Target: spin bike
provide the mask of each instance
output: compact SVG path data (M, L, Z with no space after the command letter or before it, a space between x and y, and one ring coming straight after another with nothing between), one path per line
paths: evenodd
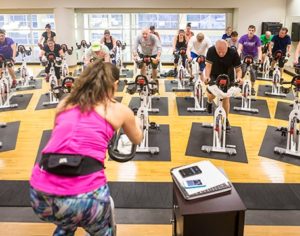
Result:
M86 58L85 59L86 53L86 49L88 49L91 45L91 43L87 43L86 40L82 40L79 45L77 42L76 44L76 48L77 46L78 51L82 49L82 55L81 60L78 64L81 66L79 70L77 71L77 75L74 76L79 76L80 74L84 69L85 60Z
M21 79L20 79L16 88L16 90L30 88L35 88L36 86L37 85L31 83L35 83L35 79L33 79L33 75L31 71L28 69L27 64L24 57L32 55L31 54L32 50L30 47L29 50L27 50L24 45L18 45L17 49L17 53L16 55L17 57L20 53L21 55L22 64L18 71L20 72Z
M191 63L192 69L192 74L194 78L194 84L193 95L194 96L190 97L194 99L194 107L189 107L188 106L187 111L194 112L201 112L206 111L206 108L204 104L204 95L205 87L204 83L201 78L202 72L201 70L200 72L200 65L204 63L205 63L205 56L201 55L191 61L193 62Z
M149 81L148 86L143 89L146 89L148 91L143 94L144 97L142 98L141 96L141 102L142 100L142 99L146 99L148 101L146 101L148 112L155 113L159 113L159 108L152 108L152 99L156 99L159 100L159 97L154 97L155 94L159 93L159 88L158 81L156 82L150 78L152 78L152 68L151 64L152 60L150 56L145 56L145 54L142 58L138 58L135 64L136 64L137 68L140 69L142 68L145 63L146 67L146 73L147 81ZM141 73L135 77L137 78Z
M287 96L286 94L282 92L282 83L283 79L281 78L281 74L280 70L279 63L284 64L287 60L287 58L283 58L283 54L282 51L279 50L275 52L274 57L275 62L276 60L275 68L272 79L272 88L271 92L265 92L266 95L273 96L285 97Z
M66 56L65 56L62 58L62 62L61 73L62 77L64 78L70 75L71 77L72 73L69 72L69 68L67 63ZM65 55L67 55L65 54L72 55L73 51L73 47L70 48L70 50L66 44L61 44L61 47Z
M251 87L252 89L251 80L251 75L250 73L251 67L254 62L253 57L248 55L244 58L244 62L247 66L246 72L243 79L242 94L242 102L241 107L234 107L234 110L239 111L243 111L253 113L258 113L259 111L258 109L254 108L251 107L252 98L251 97Z
M179 57L179 59L177 67L177 75L175 80L171 80L172 85L177 83L177 87L173 87L172 90L173 91L191 91L191 88L187 86L189 84L190 80L189 81L190 76L186 68L188 63L186 57L186 48L180 48L180 50L176 52L174 52L174 56L177 57ZM183 64L184 59L186 62L185 67L183 66L184 62Z
M4 56L1 53L0 55L0 64L2 68L2 74L0 80L0 109L13 108L19 107L18 106L18 104L11 104L10 101L13 96L15 96L13 89L11 88L12 86L12 79L10 75L9 76L8 68L14 67L13 66L13 61L11 60L6 60Z
M213 146L203 145L201 148L202 151L209 153L211 152L226 153L230 155L236 155L236 145L230 145L226 144L226 124L227 116L224 108L223 107L222 102L224 98L228 98L236 95L240 93L240 88L236 86L233 86L229 88L230 84L230 78L224 74L217 77L216 84L208 86L207 90L217 97L217 101L218 106L215 110L214 115L214 119L213 124L203 123L203 127L213 128Z
M287 136L287 141L286 148L276 147L274 148L274 152L281 155L285 154L291 156L300 157L300 96L299 98L300 92L300 76L299 74L295 76L294 76L291 82L288 82L291 84L291 88L290 88L293 92L295 96L294 105L293 103L293 108L289 115L288 127L280 127L276 129L276 131L280 131L282 136ZM290 91L285 91L288 92Z
M126 47L126 43L122 43L120 40L117 40L116 43L116 49L115 54L116 66L119 68L120 72L120 76L122 77L126 77L126 73L123 73L129 70L125 68L123 61L123 51L124 51Z
M139 108L138 109L134 109L137 115L141 122L143 131L143 136L144 138L140 145L139 144L135 152L143 153L158 154L159 152L159 147L149 147L149 129L159 129L159 125L153 122L149 122L149 109L151 101L150 96L154 95L157 91L156 86L157 86L156 82L152 81L149 81L147 77L143 75L137 75L134 82L130 82L126 84L129 85L134 85L133 87L129 88L127 88L127 92L130 94L134 94L137 90L138 91L141 99L141 104Z

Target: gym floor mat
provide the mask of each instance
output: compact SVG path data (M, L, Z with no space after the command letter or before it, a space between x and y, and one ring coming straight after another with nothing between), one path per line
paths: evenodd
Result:
M149 153L136 153L135 157L134 157L133 161L171 161L170 137L170 134L169 125L165 125L159 124L159 130L155 130L151 129L149 131L149 146L152 147L159 147L159 153L157 154L152 155Z
M171 80L164 80L165 90L165 92L176 92L171 89L176 88L177 88L178 84L177 86L177 83L171 83ZM178 92L186 92L193 91L193 86L186 86L187 90L179 91L175 91ZM189 89L191 90L188 90Z
M258 92L257 91L257 96L261 96L264 97L280 99L290 100L294 100L294 96L292 92L288 93L286 97L273 96L267 95L266 96L265 92L270 92L272 91L271 82L270 85L259 85Z
M133 70L129 70L123 73L126 73L126 78L133 78L134 75Z
M261 146L258 154L259 156L268 158L282 162L283 162L295 165L300 166L300 158L295 157L287 155L282 155L274 153L274 149L276 146L279 147L285 148L287 143L287 137L281 136L281 132L277 131L276 130L277 127L272 126L268 126Z
M194 98L190 96L191 97L176 97L176 100L177 108L179 116L211 116L213 115L206 112L207 111L201 112L193 112L187 111L187 108L190 107L194 107L195 102ZM204 103L206 109L206 104L207 98L204 98Z
M49 95L47 92L46 94L42 94L40 97L35 109L36 110L52 109L57 107L57 104L53 104L45 105L44 107L43 103L45 102L49 102Z
M122 98L124 97L115 97L114 99L119 102L121 103L122 102Z
M195 123L193 122L189 137L188 143L185 155L190 156L202 157L221 160L237 162L248 163L243 137L241 127L235 127L231 126L231 130L229 132L227 131L226 139L226 143L232 145L236 145L237 154L231 156L227 154L223 153L207 153L202 151L201 148L204 145L212 145L213 137L213 128L207 128L202 126L202 123Z
M17 122L10 122L6 123L6 127L0 127L0 142L2 142L2 147L0 147L0 152L14 150L16 145L18 134L20 123L20 121L15 121Z
M52 130L44 130L42 134L41 140L40 142L38 151L36 157L35 164L37 161L38 163L41 158L41 152L48 142L51 136L51 134Z
M17 86L16 90L19 91L31 90L40 89L42 88L42 81L44 80L40 79L35 79L35 81L30 81L29 84L31 85L35 85L35 87L22 88L18 88Z
M11 98L10 103L11 104L18 104L18 107L10 108L8 108L0 109L0 112L10 111L19 110L23 110L27 109L27 107L31 99L33 94L32 93L30 94L17 94Z
M149 112L150 115L157 116L168 116L168 97L159 97L159 99L154 97L152 100L152 108L159 108L159 113L157 113ZM134 108L139 108L140 106L140 97L132 97L130 101L129 106L131 109Z
M123 80L119 80L117 91L118 92L123 92L125 85L125 81Z
M246 206L248 210L300 210L300 184L286 183L232 183ZM114 200L116 208L150 209L168 209L172 208L172 200L173 184L170 182L108 182L111 194ZM29 181L0 180L0 207L30 207L29 196Z
M41 77L46 77L46 74L44 69L42 70L38 73L36 77L38 78Z
M279 101L278 100L275 113L275 117L273 118L277 119L286 120L288 121L289 119L289 115L293 108L293 103L287 103Z
M258 99L251 100L251 108L255 108L259 110L259 112L257 113L253 113L242 111L238 111L234 110L234 107L241 107L242 99L240 98L231 98L230 101L230 113L235 114L251 116L265 118L270 118L270 114L267 102L266 100Z

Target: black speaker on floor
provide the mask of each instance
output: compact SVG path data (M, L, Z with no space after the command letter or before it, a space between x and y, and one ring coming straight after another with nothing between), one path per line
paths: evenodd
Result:
M262 22L262 34L265 34L266 31L270 31L273 35L277 35L279 32L282 26L283 25L279 22Z
M293 22L292 25L291 39L293 42L297 42L300 41L300 22Z

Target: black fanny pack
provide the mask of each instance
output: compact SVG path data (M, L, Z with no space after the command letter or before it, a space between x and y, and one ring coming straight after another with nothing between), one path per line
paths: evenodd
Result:
M104 169L103 163L91 157L73 154L63 154L51 153L47 153L42 155L39 165L42 169L50 173L63 176L78 176L87 175Z

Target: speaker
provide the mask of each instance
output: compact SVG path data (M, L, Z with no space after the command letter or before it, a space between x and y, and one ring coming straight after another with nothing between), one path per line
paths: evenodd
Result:
M277 35L279 32L282 26L283 25L279 22L262 22L262 34L265 34L266 31L270 31L272 34L273 35Z
M291 39L293 42L297 42L300 41L300 22L298 23L294 23L296 22L292 23L292 26Z

